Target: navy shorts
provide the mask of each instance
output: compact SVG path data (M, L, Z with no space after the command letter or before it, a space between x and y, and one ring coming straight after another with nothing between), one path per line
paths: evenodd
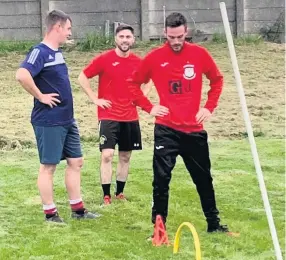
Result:
M81 149L80 138L78 128L76 122L71 125L65 126L39 126L33 125L34 130L36 138L39 156L40 162L42 164L52 164L54 165L67 158L78 158L82 157L82 153Z

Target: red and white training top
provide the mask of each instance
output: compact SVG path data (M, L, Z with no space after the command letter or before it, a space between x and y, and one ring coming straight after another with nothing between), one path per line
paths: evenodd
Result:
M196 115L200 108L202 89L203 74L210 80L210 88L207 101L204 107L211 112L217 107L218 101L222 91L223 83L223 77L213 59L206 49L198 45L189 43L185 43L181 52L175 53L170 47L168 43L166 44L152 51L143 59L130 80L129 88L134 103L139 106L145 111L150 112L153 106L147 98L143 94L140 88L141 84L146 83L151 79L153 81L160 99L160 104L169 108L169 114L163 117L156 117L156 123L164 125L179 131L189 133L203 130L203 125L196 122Z
M127 78L129 80L135 70L139 65L141 60L138 56L132 53L127 57L119 57L114 50L109 50L95 57L83 71L87 78L92 78L98 75L99 77L98 94L98 98L108 100L112 102L112 107L104 109L98 106L98 119L101 120L128 121L133 121L138 120L138 115L136 107L132 101L130 93L128 90L128 85Z

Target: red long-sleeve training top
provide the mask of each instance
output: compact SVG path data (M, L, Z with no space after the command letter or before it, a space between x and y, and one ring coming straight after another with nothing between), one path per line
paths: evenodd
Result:
M223 83L223 77L213 59L206 49L198 45L185 42L182 51L178 53L174 52L167 43L160 47L152 51L143 59L130 80L129 88L133 102L147 112L150 113L153 106L149 100L144 96L140 88L141 84L146 83L151 79L153 81L160 99L160 105L165 106L169 109L169 114L163 117L156 117L156 123L167 126L176 130L188 133L202 130L204 126L196 121L196 117L201 105L203 73L210 80L210 88L207 101L204 107L211 112L217 107L218 101L222 91Z

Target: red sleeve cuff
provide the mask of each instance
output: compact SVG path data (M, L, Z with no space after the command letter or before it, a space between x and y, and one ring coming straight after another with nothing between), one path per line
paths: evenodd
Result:
M150 105L148 104L149 105L143 108L142 109L148 113L150 114L151 111L153 107L153 106L151 103Z
M134 101L135 105L141 107L142 109L143 110L150 114L151 111L153 107L153 105L145 96L141 96L140 98Z
M91 74L88 68L85 68L83 71L84 75L89 79L90 78L92 78Z
M204 107L205 108L209 110L211 114L212 112L213 114L213 112L215 108L213 108L213 107L206 104Z

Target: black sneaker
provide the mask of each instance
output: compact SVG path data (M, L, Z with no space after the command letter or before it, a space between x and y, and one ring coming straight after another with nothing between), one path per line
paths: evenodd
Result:
M80 212L81 213L73 211L71 217L77 219L95 219L101 216L101 215L97 213L93 213L89 212L85 209L82 213Z
M208 226L207 232L211 233L216 232L229 232L228 226L226 225L219 225L219 224L216 226Z
M61 224L65 224L65 223L62 218L61 219L58 213L59 212L54 213L56 214L49 215L47 214L45 219L46 221L47 222Z

